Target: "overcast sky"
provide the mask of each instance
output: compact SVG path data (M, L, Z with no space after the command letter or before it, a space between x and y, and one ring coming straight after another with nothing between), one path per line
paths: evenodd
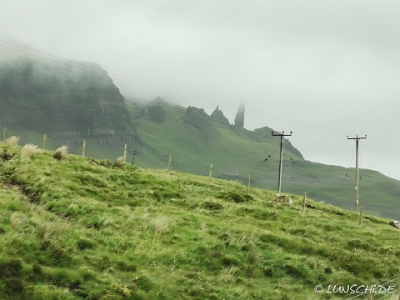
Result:
M400 179L399 99L400 95L400 1L302 0L291 1L219 0L162 0L158 1L112 0L68 0L8 1L0 0L0 56L7 52L17 54L18 46L10 44L9 40L27 43L39 51L43 57L45 53L69 59L97 62L108 72L123 95L151 100L158 96L185 106L191 105L203 108L210 114L218 104L231 123L241 102L246 103L245 128L250 129L267 126L279 131L294 132L289 139L307 160L348 167L355 167L355 142L346 138L367 135L367 140L360 140L360 167L377 170L391 177Z

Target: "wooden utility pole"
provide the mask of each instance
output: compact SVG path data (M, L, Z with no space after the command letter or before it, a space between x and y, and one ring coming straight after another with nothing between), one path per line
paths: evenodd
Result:
M284 134L283 130L282 133L274 133L274 131L272 131L272 135L275 136L279 136L281 137L280 148L280 159L278 177L278 192L280 195L281 191L281 182L282 176L283 158L283 151L284 137L286 136L290 136L292 135L292 131L291 130L290 134Z
M363 215L364 205L361 205L360 208L360 214L359 221L359 225L362 225Z
M359 200L359 167L358 163L359 159L358 160L359 146L359 140L361 139L365 139L367 138L366 134L364 137L358 137L358 135L355 137L351 138L347 137L347 139L352 139L356 141L356 175L355 194L355 208L356 212L358 210Z

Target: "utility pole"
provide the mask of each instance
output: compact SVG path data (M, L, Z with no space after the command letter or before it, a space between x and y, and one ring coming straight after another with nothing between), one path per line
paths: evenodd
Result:
M290 136L292 135L292 131L291 130L290 134L284 134L283 130L282 133L274 133L274 131L272 131L272 135L275 136L279 136L281 137L280 148L280 161L279 165L278 182L278 192L280 195L281 191L281 183L282 175L283 157L283 149L284 137L286 136Z
M347 139L352 139L356 141L356 177L355 194L355 198L356 196L355 203L355 208L356 212L358 210L359 198L359 167L358 162L359 144L359 140L361 139L365 139L367 138L366 134L364 137L358 137L358 134L356 137L350 138L347 135Z

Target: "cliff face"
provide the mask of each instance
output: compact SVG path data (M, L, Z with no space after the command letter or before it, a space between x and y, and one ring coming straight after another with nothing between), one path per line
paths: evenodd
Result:
M91 137L97 145L104 145L111 148L116 148L125 143L131 145L141 143L139 138L131 123L125 104L125 100L106 72L99 65L91 63L61 60L45 61L23 58L2 62L0 69L0 128L6 127L15 131L26 130L32 130L55 138L71 146L83 137Z
M28 128L32 130L58 135L77 135L84 136L108 134L131 131L131 123L124 102L124 98L105 71L99 66L95 64L62 61L50 64L29 60L18 60L3 64L0 70L0 125L16 129L23 129Z

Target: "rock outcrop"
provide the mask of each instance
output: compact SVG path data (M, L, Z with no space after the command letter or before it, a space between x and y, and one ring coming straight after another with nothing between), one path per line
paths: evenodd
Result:
M211 115L211 118L215 120L219 123L224 125L228 125L229 127L229 121L224 115L222 111L222 110L219 109L219 107L218 105Z

